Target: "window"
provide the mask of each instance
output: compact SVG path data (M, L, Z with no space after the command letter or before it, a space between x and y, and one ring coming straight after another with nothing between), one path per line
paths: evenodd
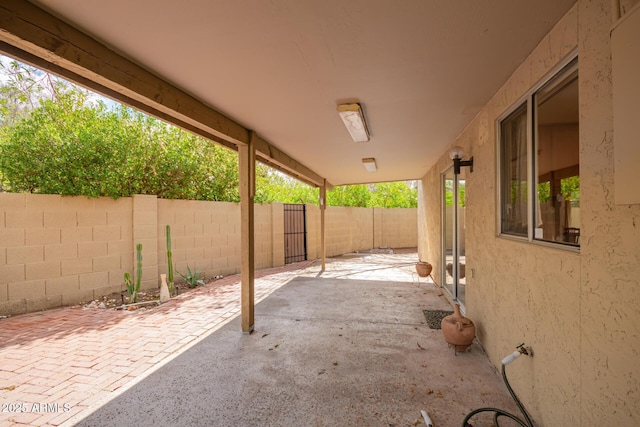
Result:
M527 167L528 161L527 148L528 144L527 137L527 103L519 107L501 123L500 129L501 133L501 162L502 218L502 233L524 236L528 236L528 193L527 188L528 174Z
M579 126L578 75L577 58L543 85L530 93L525 101L508 114L499 124L500 139L500 231L502 235L511 235L527 239L579 246L580 230Z

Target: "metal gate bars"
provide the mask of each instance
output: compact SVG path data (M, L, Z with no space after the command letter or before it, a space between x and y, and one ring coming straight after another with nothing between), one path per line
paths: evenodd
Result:
M308 260L307 259L306 223L306 206L295 204L284 204L284 229L285 251L285 264Z

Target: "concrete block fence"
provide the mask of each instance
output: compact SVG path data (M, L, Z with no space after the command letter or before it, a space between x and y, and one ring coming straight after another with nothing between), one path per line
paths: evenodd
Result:
M143 244L143 290L158 287L159 274L167 272L165 226L171 225L173 261L177 272L186 272L187 266L199 269L207 277L240 273L240 208L238 203L173 200L159 199L155 196L139 195L117 199L0 193L0 315L13 315L73 304L124 290L123 277L125 272L133 273L135 262L135 244ZM326 214L327 236L327 257L375 247L417 247L417 209L395 209L328 207ZM282 204L255 205L255 269L269 268L284 265L284 212ZM307 251L309 260L320 257L320 212L318 206L307 205Z

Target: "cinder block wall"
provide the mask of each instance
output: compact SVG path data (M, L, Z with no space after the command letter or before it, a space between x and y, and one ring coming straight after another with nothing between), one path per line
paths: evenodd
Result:
M240 257L240 228L239 205L234 203L158 199L157 244L157 251L159 255L159 274L167 273L167 259L166 226L170 225L172 254L174 266L174 280L181 281L178 272L186 274L188 265L193 272L197 268L207 277L239 273Z
M124 272L132 269L133 237L132 198L124 198L117 200L61 197L56 195L0 194L0 314L14 314L34 311L71 304L120 290Z
M284 205L280 203L275 203L270 205L271 209L271 262L270 266L276 267L284 265L285 261L285 250L284 227ZM262 248L262 252L267 253L266 248ZM309 257L309 259L315 259L315 257ZM258 248L256 248L256 252L258 252ZM269 226L266 224L265 228ZM269 257L266 254L265 257Z
M186 273L188 265L194 271L197 267L205 277L240 273L240 206L236 203L172 200L159 199L155 196L141 195L119 199L0 193L0 315L11 315L74 304L124 290L123 276L126 271L133 275L136 262L136 243L142 243L143 266L142 289L152 289L158 287L159 275L167 272L166 225L171 227L173 260L175 267L175 281L181 280L177 272ZM381 209L329 207L326 214L327 242L327 257L378 246L403 247L417 246L417 215L415 209ZM282 204L255 205L255 267L260 269L284 265L284 210ZM318 206L307 205L307 233L308 259L320 258L320 212Z
M417 209L413 208L404 209L398 208L394 209L372 208L337 207L329 206L326 210L325 218L326 224L326 256L332 256L379 247L401 248L417 246L418 227L417 218ZM319 258L321 254L320 221L320 211L318 206L307 205L307 233L308 253L310 258Z
M370 249L375 246L374 239L374 219L375 209L371 208L367 209L359 208L336 208L339 209L348 209L350 231L351 251L358 251Z
M394 208L390 209L380 208L373 208L375 221L374 227L375 241L374 247L404 248L417 246L418 227L417 216L417 209L413 208Z
M306 214L307 236L307 251L308 259L317 259L321 257L321 234L320 211L319 205L306 205Z
M239 273L241 264L240 243L240 206L236 203L175 200L158 199L157 234L158 274L167 273L167 259L166 226L170 225L172 254L175 271L174 281L181 280L178 272L185 274L189 266L193 272L197 268L205 277L224 276ZM261 269L284 265L283 204L272 205L255 205L255 269Z
M355 208L337 207L339 208L327 208L325 215L326 227L326 256L333 256L346 253L353 252L352 238L351 233L350 214L352 214Z
M153 289L158 284L158 252L157 247L158 233L157 229L158 213L158 200L156 196L142 195L134 195L132 198L133 209L132 214L132 246L134 249L132 255L132 266L137 267L137 251L136 246L142 243L142 272L141 289ZM130 274L134 277L133 267Z

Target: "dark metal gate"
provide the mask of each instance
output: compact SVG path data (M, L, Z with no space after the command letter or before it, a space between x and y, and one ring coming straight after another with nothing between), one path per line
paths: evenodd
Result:
M285 264L308 260L307 259L306 224L306 206L295 204L284 204L284 228L285 250Z

